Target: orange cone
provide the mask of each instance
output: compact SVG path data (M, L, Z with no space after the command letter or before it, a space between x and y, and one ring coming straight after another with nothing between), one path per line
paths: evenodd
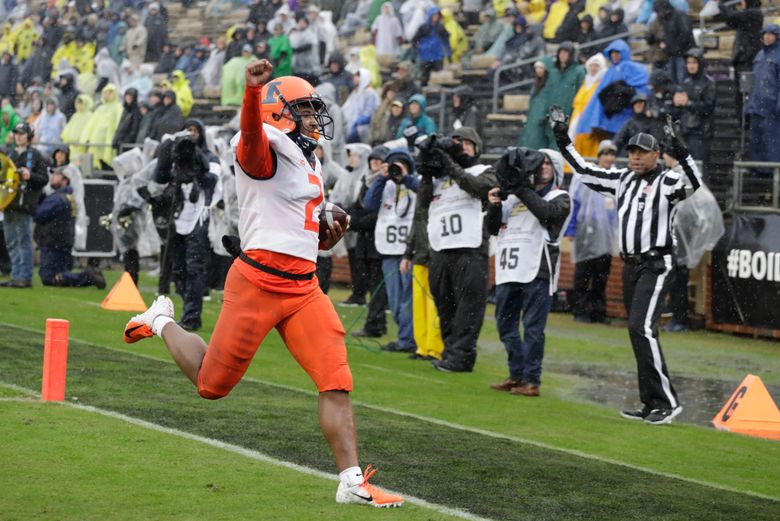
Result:
M713 419L712 423L717 429L774 440L780 440L780 412L768 391L759 377L754 375L748 375L741 383L723 407Z
M141 295L128 272L124 272L118 281L110 291L101 304L101 308L109 310L126 311L145 311L147 307Z

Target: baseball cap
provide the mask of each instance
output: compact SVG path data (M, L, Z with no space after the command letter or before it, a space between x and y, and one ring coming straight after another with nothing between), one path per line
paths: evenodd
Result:
M30 125L26 123L22 122L24 123L19 123L13 128L12 132L15 134L24 134L31 135L32 133L32 129Z
M627 149L631 150L630 149L634 147L640 148L646 151L659 151L659 146L658 142L655 137L649 134L645 133L639 133L631 137L627 145Z
M645 102L647 101L647 97L645 94L641 93L637 93L632 97L631 102L632 106L634 103L641 102L639 101Z
M616 154L617 152L617 147L615 143L611 140L603 140L599 143L597 155L601 155L607 152L612 152Z

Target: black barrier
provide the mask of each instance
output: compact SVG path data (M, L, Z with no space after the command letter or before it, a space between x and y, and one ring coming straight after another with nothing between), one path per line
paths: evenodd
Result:
M731 223L712 254L712 316L715 323L744 325L754 327L780 329L780 252L780 214L734 213Z

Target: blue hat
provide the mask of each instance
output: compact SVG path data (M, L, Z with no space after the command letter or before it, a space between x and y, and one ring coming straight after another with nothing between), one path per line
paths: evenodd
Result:
M764 27L762 31L762 35L766 33L772 33L779 37L780 37L780 27L776 24L769 24Z
M514 24L516 25L520 25L524 28L528 27L527 26L527 21L525 17L521 14L519 14L515 17Z

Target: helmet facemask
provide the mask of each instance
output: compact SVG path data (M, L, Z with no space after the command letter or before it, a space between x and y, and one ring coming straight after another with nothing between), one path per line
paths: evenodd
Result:
M279 98L284 104L284 108L280 116L295 123L297 132L302 135L307 134L306 137L314 140L315 143L321 136L327 140L333 139L334 124L325 104L318 96L313 96L297 99L290 103L280 93ZM305 128L303 124L303 117L301 114L302 109L307 109L313 114L317 124L317 130Z

